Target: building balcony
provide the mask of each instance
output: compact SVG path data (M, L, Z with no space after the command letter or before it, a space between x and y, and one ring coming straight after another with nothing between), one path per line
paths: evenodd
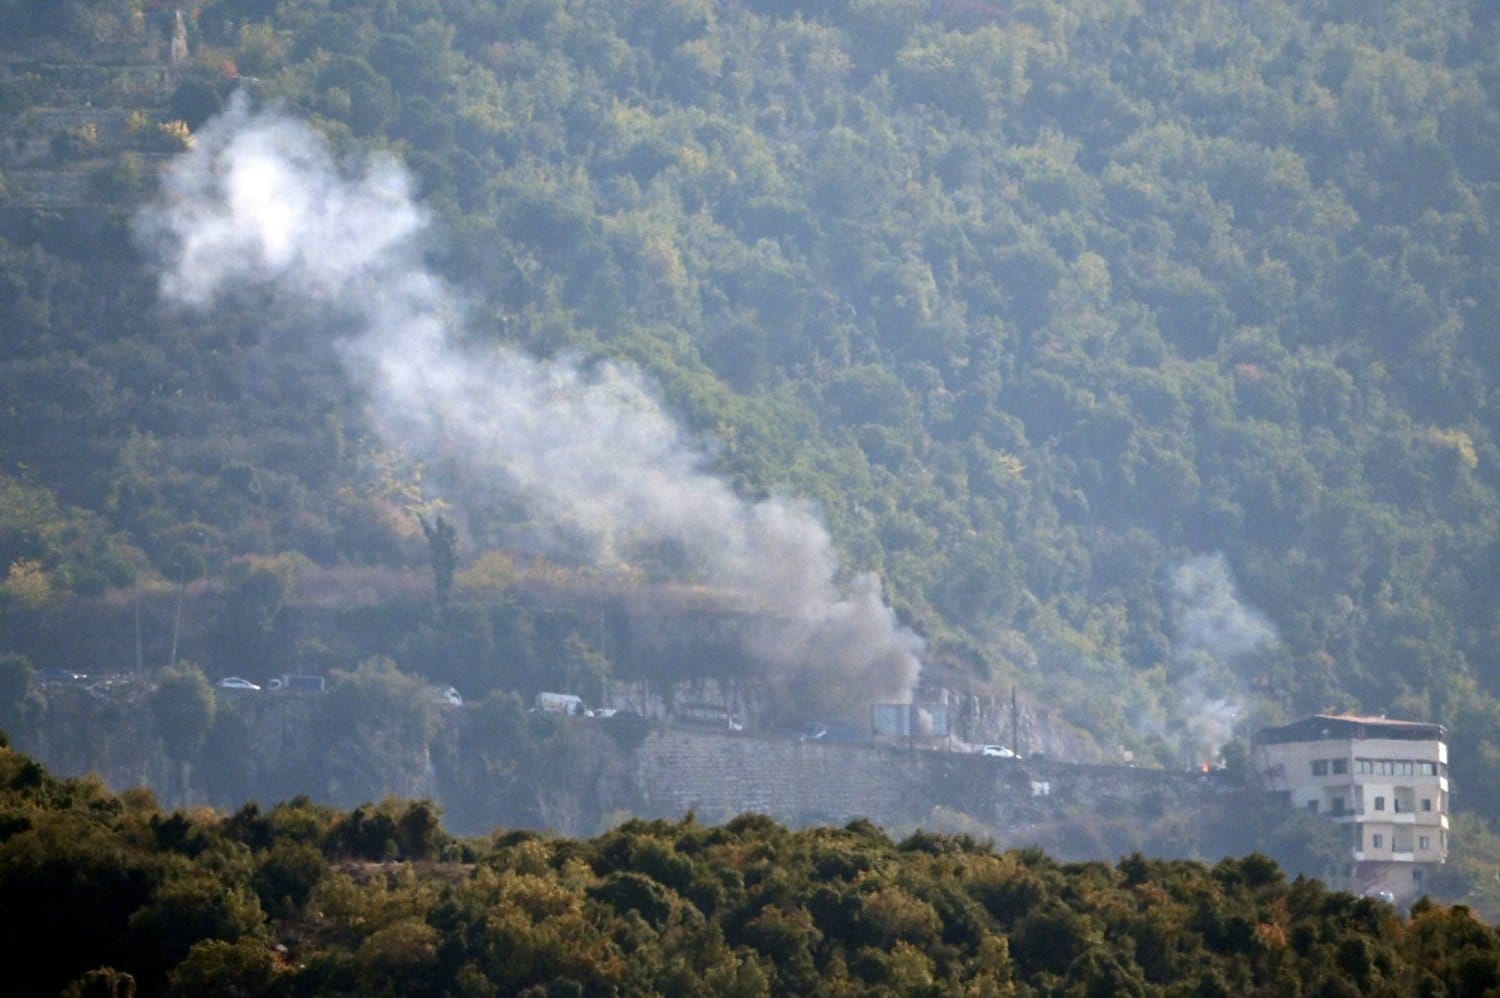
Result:
M1364 823L1373 823L1397 825L1414 825L1448 829L1448 815L1432 812L1403 811L1397 812L1389 810L1376 811L1368 809L1348 809L1338 812L1333 811L1321 812L1324 816L1343 824Z
M1381 862L1412 863L1416 862L1416 854L1412 852L1393 852L1382 849L1377 851L1367 851L1356 849L1352 852L1353 861L1359 863Z

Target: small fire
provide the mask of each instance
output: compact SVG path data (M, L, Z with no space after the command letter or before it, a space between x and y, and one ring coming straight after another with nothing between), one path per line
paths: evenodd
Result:
M1207 761L1201 762L1200 769L1201 773L1208 774L1211 770L1211 764Z

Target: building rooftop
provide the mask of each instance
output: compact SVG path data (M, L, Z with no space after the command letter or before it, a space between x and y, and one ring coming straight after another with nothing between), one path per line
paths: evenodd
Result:
M1273 744L1334 739L1363 739L1372 738L1423 741L1444 741L1446 729L1439 724L1367 716L1334 714L1316 714L1311 717L1282 726L1264 729L1255 735L1256 744Z

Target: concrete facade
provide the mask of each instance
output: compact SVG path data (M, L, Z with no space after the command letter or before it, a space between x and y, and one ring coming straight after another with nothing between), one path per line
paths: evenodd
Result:
M1388 894L1402 902L1422 895L1424 879L1447 859L1449 819L1448 757L1444 730L1440 725L1345 715L1316 715L1303 721L1259 732L1254 745L1253 766L1260 785L1282 804L1322 815L1347 829L1350 867L1348 873L1352 889L1367 894Z

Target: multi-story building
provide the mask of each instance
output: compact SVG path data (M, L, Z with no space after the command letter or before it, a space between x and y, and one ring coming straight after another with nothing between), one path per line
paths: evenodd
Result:
M1373 717L1321 714L1284 726L1262 730L1254 737L1253 766L1263 787L1286 804L1323 816L1348 828L1351 856L1350 876L1352 889L1367 894L1387 894L1403 902L1422 895L1424 878L1447 858L1449 787L1445 733L1441 725Z

